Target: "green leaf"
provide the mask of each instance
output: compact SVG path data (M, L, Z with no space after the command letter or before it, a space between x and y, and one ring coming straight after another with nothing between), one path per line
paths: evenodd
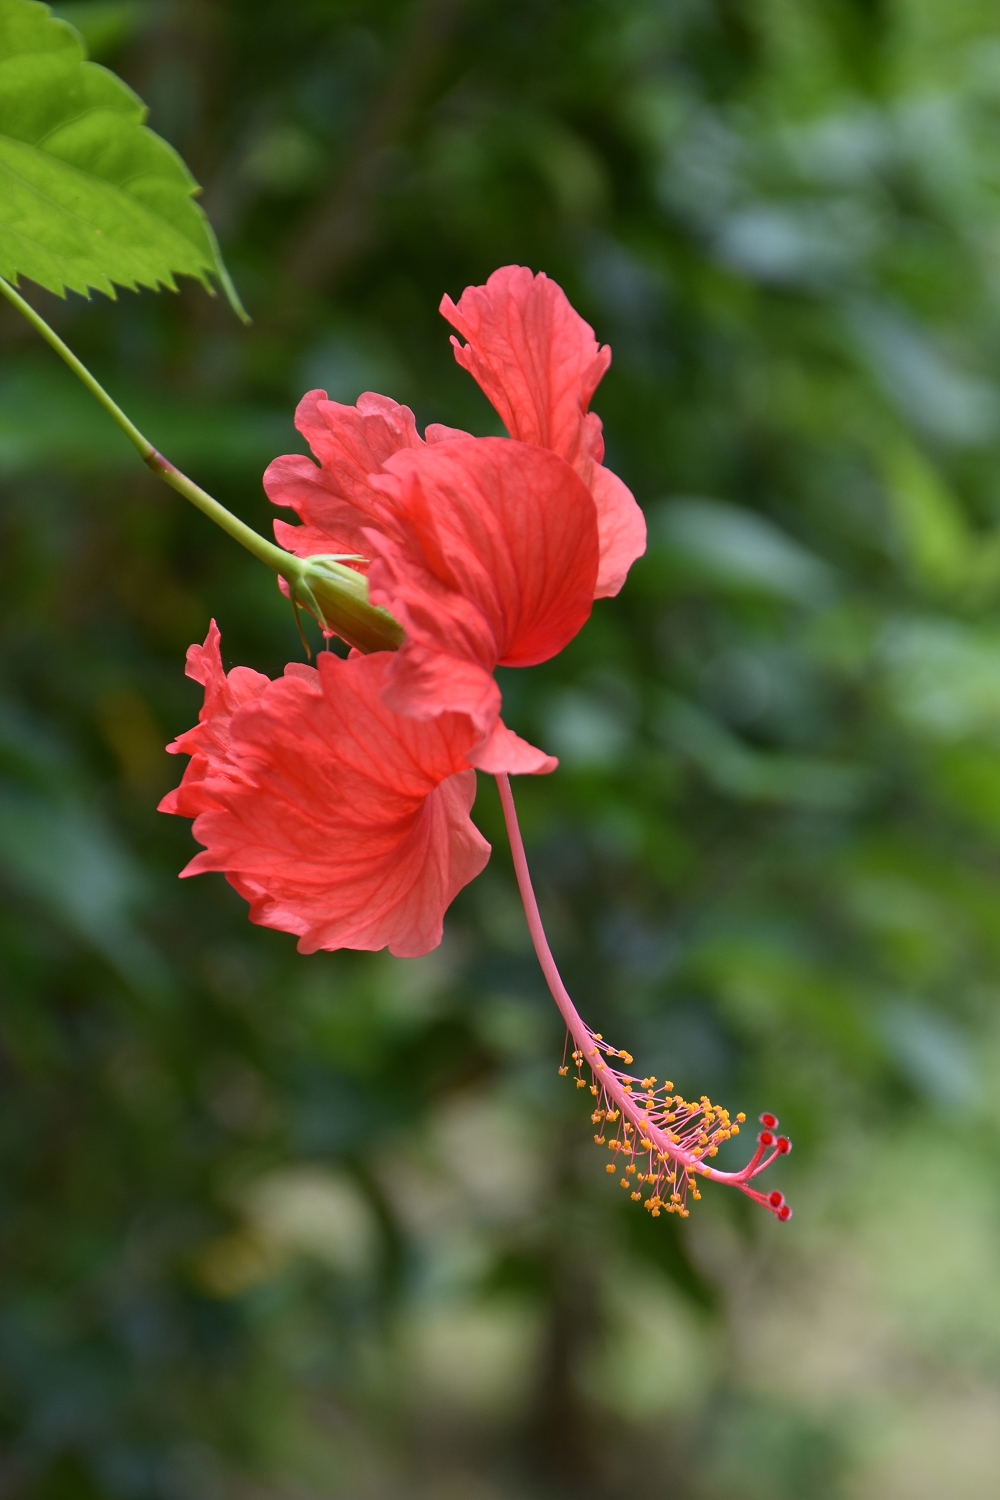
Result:
M83 42L71 26L50 16L49 7L34 0L0 0L0 274L12 281L23 275L61 296L69 289L86 295L93 289L115 297L115 286L176 289L175 276L192 276L211 290L210 275L217 277L236 313L246 319L207 218L193 197L201 190L176 151L145 126L146 106L109 70L87 61Z

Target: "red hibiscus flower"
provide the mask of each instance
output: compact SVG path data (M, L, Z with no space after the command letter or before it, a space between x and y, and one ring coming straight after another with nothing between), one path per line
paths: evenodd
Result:
M554 283L521 267L498 270L483 288L468 288L457 307L446 296L441 311L470 341L455 352L496 406L514 441L475 438L435 425L420 440L410 410L370 393L348 408L312 391L301 402L295 419L320 465L302 456L281 457L268 468L264 482L272 501L295 509L304 524L274 523L279 542L299 556L353 553L370 577L372 601L394 613L407 631L404 646L387 679L387 701L400 712L425 719L442 712L468 712L481 733L469 762L492 772L550 771L556 762L512 734L500 721L500 693L491 675L496 665L531 665L561 651L586 621L593 598L616 592L646 540L642 514L626 487L603 467L601 425L587 405L611 358Z
M491 849L469 819L477 778L463 757L476 734L463 715L442 715L427 723L399 717L381 700L390 653L342 658L322 652L317 669L294 663L277 682L238 666L226 676L221 665L219 632L213 620L204 646L189 648L187 673L206 687L199 724L168 748L192 757L179 788L162 800L161 810L194 817L193 834L206 848L187 865L185 876L219 870L250 904L251 921L298 935L300 952L347 947L418 957L439 945L444 912L460 889L481 872Z
M604 450L601 420L587 408L611 361L611 349L599 346L589 325L576 313L558 284L521 266L496 270L483 287L468 287L457 305L446 295L439 310L468 342L452 338L458 362L473 375L499 414L512 438L556 453L574 468L591 492L598 515L600 562L594 597L618 593L632 564L645 550L646 536L643 514L625 485L601 464ZM361 534L363 525L379 525L383 510L367 483L394 452L422 447L411 410L384 397L366 392L353 407L332 402L319 390L307 393L296 411L296 424L320 464L295 454L274 460L264 475L264 486L273 503L293 509L304 524L274 523L278 542L298 556L332 553L367 553ZM467 434L433 423L424 434L428 445Z
M591 1093L596 1143L613 1153L606 1169L652 1214L686 1214L704 1179L732 1185L785 1221L791 1213L781 1192L761 1193L752 1184L790 1145L767 1114L751 1159L740 1172L721 1171L711 1161L743 1124L706 1098L689 1104L666 1083L620 1070L633 1060L587 1028L566 991L545 938L530 881L507 772L550 772L557 763L502 725L495 666L530 666L556 655L584 625L595 597L616 593L646 541L642 516L625 486L603 467L602 427L587 405L611 359L553 282L509 266L441 310L468 342L455 350L504 419L509 439L481 438L435 426L421 440L410 411L372 393L346 408L313 391L300 403L296 420L319 463L294 455L274 461L264 479L271 500L296 510L302 525L275 522L278 540L297 555L350 554L368 578L369 597L403 628L400 649L320 657L317 668L293 664L277 682L241 667L224 674L214 621L204 646L189 649L188 673L206 687L199 723L169 748L192 757L180 785L160 806L189 818L203 847L183 874L220 870L249 903L251 920L298 935L300 950L388 947L400 957L424 954L441 940L443 914L459 890L482 870L491 850L470 820L478 769L495 773L532 940L569 1038L560 1072Z

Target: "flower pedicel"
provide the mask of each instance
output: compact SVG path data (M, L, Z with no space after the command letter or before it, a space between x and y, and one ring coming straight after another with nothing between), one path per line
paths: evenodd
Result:
M214 621L204 646L189 649L187 673L206 688L199 723L168 748L191 757L179 787L161 802L162 810L193 818L193 834L204 847L183 874L220 871L248 902L252 921L296 934L303 953L347 947L418 957L438 945L449 902L485 867L491 849L470 820L477 768L497 778L520 891L539 963L568 1030L561 1072L591 1094L595 1142L610 1153L607 1169L650 1212L687 1214L704 1178L732 1185L785 1221L792 1215L781 1193L757 1191L753 1181L791 1147L766 1114L750 1162L739 1172L721 1172L710 1162L744 1122L703 1098L689 1104L668 1083L623 1072L633 1061L586 1026L565 989L545 938L528 871L508 776L551 773L558 763L503 725L495 666L530 666L552 658L578 633L596 599L617 593L646 542L642 513L625 485L604 466L601 422L587 406L611 359L555 283L520 267L506 267L440 310L467 342L453 338L457 361L473 375L502 418L510 438L482 438L434 425L420 438L411 411L371 392L346 407L313 390L300 403L295 420L317 460L291 455L272 462L263 482L272 501L295 512L302 524L274 523L282 554L259 538L253 546L331 633L355 647L347 659L322 652L315 668L295 662L277 682L241 666L225 675ZM347 601L341 619L325 601Z

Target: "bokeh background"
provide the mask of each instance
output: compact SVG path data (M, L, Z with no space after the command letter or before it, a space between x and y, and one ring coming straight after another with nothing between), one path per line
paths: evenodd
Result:
M556 277L615 355L597 400L614 466L647 508L650 552L557 663L504 678L508 722L563 758L557 775L516 785L550 936L584 1015L648 1070L750 1115L774 1108L797 1149L772 1175L797 1210L788 1227L713 1189L686 1222L651 1221L607 1179L580 1096L555 1074L563 1037L527 944L493 788L484 778L475 815L497 849L488 872L455 903L440 951L419 962L350 954L298 957L292 938L254 928L221 876L177 882L193 847L187 823L154 812L181 769L162 749L198 712L182 656L217 617L227 659L276 674L303 649L271 576L143 471L125 440L9 307L0 314L0 1495L23 1500L613 1500L994 1500L1000 1485L1000 18L990 0L141 0L57 6L137 91L198 176L253 327L201 292L37 302L166 453L261 530L270 520L259 477L272 456L297 449L294 402L315 385L344 402L371 388L412 404L419 419L495 432L495 417L452 357L437 301L515 260Z

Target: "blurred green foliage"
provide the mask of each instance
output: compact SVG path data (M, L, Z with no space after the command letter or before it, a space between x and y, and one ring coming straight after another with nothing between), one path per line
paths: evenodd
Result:
M261 530L270 524L259 476L270 456L297 448L293 403L315 384L346 401L370 387L412 403L419 418L490 432L496 421L452 356L436 303L512 260L549 272L615 351L598 399L612 463L647 507L650 552L557 663L503 677L508 722L563 758L558 774L515 786L551 938L584 1015L646 1068L749 1114L773 1107L798 1147L777 1178L797 1208L786 1229L715 1190L684 1225L651 1222L612 1192L578 1097L554 1076L562 1037L526 942L493 790L484 779L476 814L498 852L454 907L441 951L416 963L352 954L297 957L291 938L254 928L222 879L175 880L192 849L188 826L153 811L180 771L161 749L198 711L182 653L218 617L226 658L275 673L302 648L272 578L141 470L124 439L8 308L0 313L0 621L0 1212L0 1494L31 1500L432 1496L452 1500L677 1494L697 1500L992 1500L1000 1480L1000 481L1000 21L981 0L241 0L57 6L152 107L151 123L191 164L254 324L248 332L202 292L38 304L170 457Z

